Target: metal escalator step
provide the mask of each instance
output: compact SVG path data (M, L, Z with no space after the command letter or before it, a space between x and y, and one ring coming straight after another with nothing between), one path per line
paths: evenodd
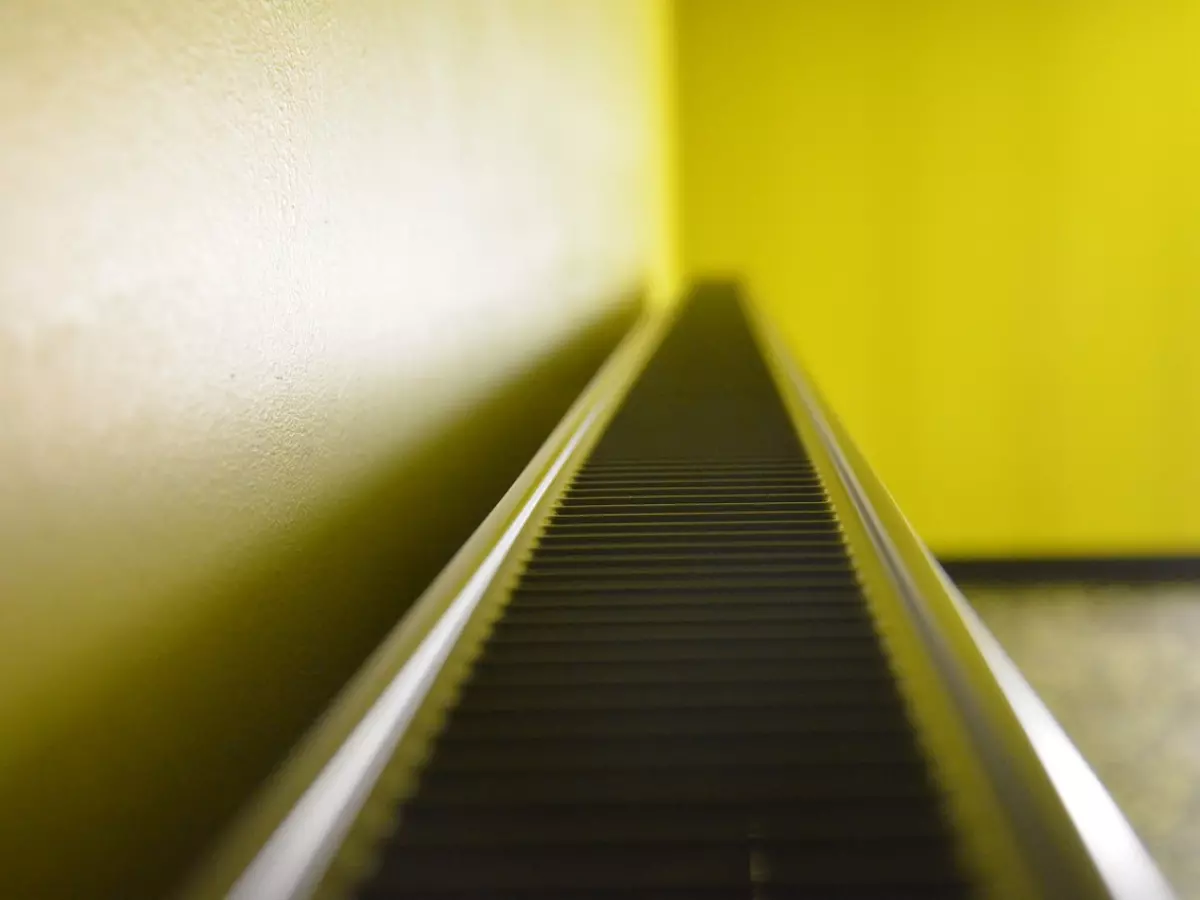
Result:
M667 684L639 683L616 685L526 686L521 692L514 692L507 685L493 688L479 684L463 701L461 708L476 710L568 710L637 709L743 708L799 706L806 709L817 709L828 706L851 706L858 708L876 703L894 703L893 691L881 690L878 684L855 682L806 691L794 681L772 681L768 682L740 682L729 685L683 683Z
M812 590L821 592L839 589L856 589L856 581L848 576L827 575L820 573L804 575L776 576L765 574L740 578L699 576L687 579L678 578L664 584L656 584L634 579L583 579L545 583L522 582L515 592L516 596L538 595L543 596L560 596L567 595L588 596L624 593L647 595L658 593L670 595L695 595L752 590L792 592Z
M649 534L618 535L599 533L590 537L556 532L543 535L539 544L539 552L553 552L558 549L569 549L575 551L582 548L600 551L608 549L630 552L631 548L654 552L662 548L689 548L735 549L741 547L773 548L783 545L795 546L799 551L809 547L842 547L842 537L839 531L832 529L802 529L755 526L736 529L720 529L684 531L672 529L656 530Z
M541 610L563 610L582 611L600 609L619 614L624 610L656 611L668 618L673 610L685 615L690 610L707 609L719 604L731 617L737 617L741 609L749 607L768 608L791 603L789 610L797 616L823 617L849 615L867 616L865 609L860 605L857 586L844 585L834 589L808 590L802 605L795 603L796 590L789 588L770 588L749 592L733 592L714 590L664 592L651 597L629 592L579 596L523 593L515 597L509 605L510 614L532 613Z
M645 524L603 527L589 526L576 526L557 531L547 545L551 548L562 545L576 546L582 541L591 541L597 544L625 547L632 543L641 543L648 548L682 543L698 546L720 547L753 546L761 541L790 541L799 546L810 545L830 545L843 538L839 529L828 525L763 522L742 526L725 524L710 528L685 524L663 529Z
M600 468L611 469L648 469L658 473L668 470L701 468L705 471L744 468L748 467L756 469L769 468L810 468L811 464L806 458L794 456L789 451L778 456L760 455L749 461L733 460L719 456L705 456L701 454L681 460L610 460L600 463ZM583 462L580 468L582 473L597 467L595 461Z
M567 599L557 603L545 602L537 606L511 605L502 625L559 625L563 626L648 624L659 623L690 625L713 622L725 624L765 623L834 622L860 625L867 617L863 610L842 602L797 605L793 602L763 600L752 595L743 602L735 604L704 602L679 602L665 605L654 603L615 605L610 602L593 602L581 603Z
M661 571L695 571L698 564L709 567L750 566L758 567L771 566L791 568L804 564L849 570L850 565L840 550L829 548L806 549L785 544L772 548L735 548L731 549L697 548L690 553L679 550L653 550L636 553L611 551L598 553L589 553L580 551L543 553L528 562L525 571L526 577L536 577L553 572L579 573L581 569L603 566L605 572L639 567L649 573Z
M812 887L797 888L770 883L754 885L750 893L745 885L734 888L714 888L703 885L680 888L650 888L573 889L559 887L480 891L475 888L452 890L441 888L425 890L396 886L387 882L372 882L358 896L365 900L382 900L399 897L409 900L471 900L482 897L492 900L748 900L814 900L873 900L884 895L890 900L956 900L966 895L964 884L955 882L936 885L892 886L883 891L878 885L821 885L815 893Z
M958 860L957 844L886 660L833 507L796 435L736 301L718 292L687 305L550 513L468 675L370 876L358 887L359 900L501 898L512 900L734 900L959 900L976 895Z
M863 886L916 885L945 886L945 880L930 877L929 871L947 867L944 849L938 842L889 850L874 850L872 869L846 872L844 860L824 846L749 838L739 842L716 842L559 846L548 852L545 848L428 847L392 854L378 873L379 880L422 889L441 888L487 891L498 889L667 888L722 885L732 888L754 880L756 867L763 869L759 877L774 883L818 888L826 884L852 882Z
M844 763L849 757L869 765L890 762L918 764L922 759L914 748L898 743L879 743L867 748L859 746L856 736L832 736L807 742L769 741L736 734L701 742L681 737L616 737L609 739L560 738L535 741L489 740L444 740L432 765L443 771L484 771L499 772L555 769L580 773L601 766L612 768L645 768L651 771L667 767L699 767L717 765L828 765Z
M632 578L651 581L671 580L703 573L707 567L715 570L712 574L720 574L727 577L742 577L753 578L765 571L776 577L791 575L839 575L854 576L854 571L848 560L802 558L741 561L737 559L702 557L679 564L672 561L649 561L658 564L622 565L607 564L600 566L577 564L573 567L553 566L548 568L536 562L526 567L523 582L535 584L556 580L566 575L576 579Z
M567 522L556 522L557 533L566 537L578 539L584 536L605 539L620 537L651 537L684 535L690 538L713 531L726 532L748 531L756 533L775 532L799 538L811 535L839 534L836 521L830 517L824 519L778 516L765 516L739 521L723 518L710 521L682 518L661 522L642 520L625 520L603 521L596 519Z
M526 660L507 662L493 658L476 664L470 677L471 682L498 686L579 685L595 685L635 683L650 684L657 683L722 684L768 681L796 684L797 689L821 690L826 683L891 683L891 672L878 657L820 657L812 658L792 656L783 658L718 659L668 659L643 662L629 661L585 661L573 659L541 662Z
M649 643L660 645L667 643L714 641L724 642L735 640L777 643L782 640L792 640L798 649L815 641L829 641L846 650L859 641L874 647L874 638L864 634L860 617L766 617L754 620L715 616L672 623L663 620L611 622L591 622L585 617L576 622L527 623L515 612L514 618L500 623L493 629L492 640L501 643L558 643L576 649L589 645L616 643Z
M890 900L956 900L964 896L964 886L955 882L942 885L893 886L882 893L878 886L844 885L823 885L815 895L811 887L795 888L770 884L754 886L751 894L745 886L734 888L712 888L701 885L678 889L668 888L639 889L626 887L607 889L571 889L562 887L480 891L476 889L452 890L443 889L417 890L410 887L399 888L386 882L372 882L358 896L365 900L382 900L399 897L409 900L471 900L482 897L492 900L748 900L812 900L815 896L823 900L871 900L884 895Z
M693 588L709 593L713 590L754 590L756 586L792 588L792 598L797 605L803 605L805 590L817 586L857 587L856 575L848 566L814 562L809 569L802 565L749 565L729 564L716 569L705 565L665 566L656 573L651 566L614 566L606 572L601 568L588 568L570 572L542 570L522 579L522 595L568 592L593 593L646 592L653 589L672 594Z
M631 498L657 503L690 502L723 502L727 500L748 501L822 501L826 499L825 489L815 484L772 486L725 485L693 487L693 481L670 486L660 484L632 489L628 486L585 488L575 485L568 487L559 503L559 508L571 507L581 509L603 506Z
M652 473L631 474L616 472L596 471L577 474L568 490L573 494L588 491L612 491L618 489L628 489L652 492L675 490L698 491L712 489L737 488L754 489L797 488L820 489L820 484L815 475L804 472L781 473L777 474L748 471L736 473L703 472L691 473L682 472L659 476Z
M593 502L582 504L568 501L557 504L558 516L565 522L586 516L662 516L671 514L692 515L746 514L760 516L764 513L799 511L819 511L824 514L829 514L824 498L781 498L773 496L766 499L747 500L739 498L704 498L672 499L668 501L636 499L622 501L618 500L602 503Z
M943 822L930 810L914 810L910 804L879 799L870 804L871 816L863 816L865 807L852 801L812 805L807 816L796 816L794 808L786 804L692 804L683 817L675 804L641 804L635 807L614 805L586 809L524 802L481 809L471 819L462 818L454 808L427 804L419 800L406 807L397 829L397 838L407 845L456 843L499 846L545 843L551 845L593 842L609 844L635 840L651 844L675 841L715 841L743 839L752 834L811 841L814 845L834 845L843 841L859 844L922 842L943 835Z
M630 663L635 662L732 661L747 662L757 660L790 660L803 653L810 660L841 660L876 661L879 650L868 641L839 645L819 640L739 640L724 639L712 641L630 642L585 642L561 643L517 641L491 642L485 662L543 663L552 661L585 663L590 662Z
M707 508L684 508L667 506L656 509L638 509L635 505L626 507L625 511L588 511L584 512L560 511L555 518L555 525L562 528L591 526L595 527L638 526L669 526L679 524L692 526L701 524L717 526L766 523L835 523L837 517L823 504L776 504L758 509L748 504L740 507L735 504L712 505Z
M423 777L422 790L428 802L469 806L519 802L602 805L674 802L682 806L692 803L769 800L800 803L871 798L918 798L928 793L929 786L911 776L920 771L910 766L862 765L805 767L801 776L793 766L720 766L670 769L620 770L596 769L583 773L551 770L525 774L513 772L476 774L457 771L448 776L433 767Z
M709 707L662 710L481 711L464 708L455 716L454 726L463 738L518 738L536 740L545 737L593 737L641 735L654 736L687 735L704 739L725 735L752 734L763 740L782 735L811 741L824 734L840 737L856 734L873 741L896 736L903 738L908 735L908 722L901 709L894 706L815 708L797 701L785 707L733 708Z

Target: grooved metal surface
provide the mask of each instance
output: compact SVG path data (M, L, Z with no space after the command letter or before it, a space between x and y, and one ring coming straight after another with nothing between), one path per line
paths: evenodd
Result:
M798 440L735 300L721 293L700 294L683 313L562 498L491 634L370 878L358 888L361 900L391 898L961 898L974 896L925 760L918 749L825 492Z

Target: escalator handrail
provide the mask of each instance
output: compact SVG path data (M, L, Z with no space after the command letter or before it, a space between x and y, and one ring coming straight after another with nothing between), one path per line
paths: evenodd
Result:
M673 317L674 309L651 308L643 314L590 382L504 497L405 615L285 765L272 786L259 798L197 876L184 888L183 898L202 898L223 894L232 900L305 900L314 894L424 698L504 560L559 475L615 409L658 344Z
M934 661L1018 834L1050 896L1107 897L1116 900L1173 900L1173 891L1113 799L1059 725L905 519L892 498L858 452L800 364L788 350L777 328L745 299L742 304L786 383L780 387L791 392L816 432L857 515L918 639ZM990 690L1001 698L1008 714L1000 715L980 697ZM1048 825L1064 826L1078 841L1055 840L1060 832ZM1032 767L1045 774L1039 785L1022 775ZM1010 758L1014 747L1028 755L1023 761ZM1047 823L1047 809L1066 821Z

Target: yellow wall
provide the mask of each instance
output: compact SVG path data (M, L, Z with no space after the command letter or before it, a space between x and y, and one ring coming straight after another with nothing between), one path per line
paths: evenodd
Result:
M913 3L684 0L677 8L684 271L741 271L781 325L906 513L937 552L961 555L1200 551L1200 158L1200 3L1151 0L1032 3L987 0Z
M17 0L0 5L0 641L0 888L5 897L155 896L278 759L506 488L630 320L628 300L651 278L656 292L670 289L663 173L666 3L637 0L336 0L271 4L254 0Z

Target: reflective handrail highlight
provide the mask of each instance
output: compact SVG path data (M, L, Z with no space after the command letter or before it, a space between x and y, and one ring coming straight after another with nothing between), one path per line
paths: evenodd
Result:
M398 624L285 766L274 789L251 810L248 819L265 806L280 807L280 793L295 794L296 769L312 770L314 756L325 757L317 775L296 799L284 798L289 808L230 886L233 860L246 857L246 835L235 834L183 893L184 898L208 897L219 891L232 900L306 900L315 893L356 818L490 584L550 487L596 430L611 415L653 351L674 315L670 308L646 312L598 372L505 496Z
M892 499L848 441L841 427L768 320L743 301L747 312L791 391L816 431L886 573L926 651L932 656L1003 802L1048 897L1106 897L1115 900L1172 900L1175 894L1114 801L1062 729L917 536ZM1022 773L1022 765L1007 756L1014 745L1024 748L1044 775L1055 802L1025 796L1038 790ZM1007 721L990 713L979 693L997 689L1012 717ZM983 684L961 657L965 648L990 676L991 685ZM1080 846L1066 846L1055 838L1054 825L1067 825ZM1066 822L1047 822L1047 809L1060 811ZM956 628L967 640L951 641L946 632Z

